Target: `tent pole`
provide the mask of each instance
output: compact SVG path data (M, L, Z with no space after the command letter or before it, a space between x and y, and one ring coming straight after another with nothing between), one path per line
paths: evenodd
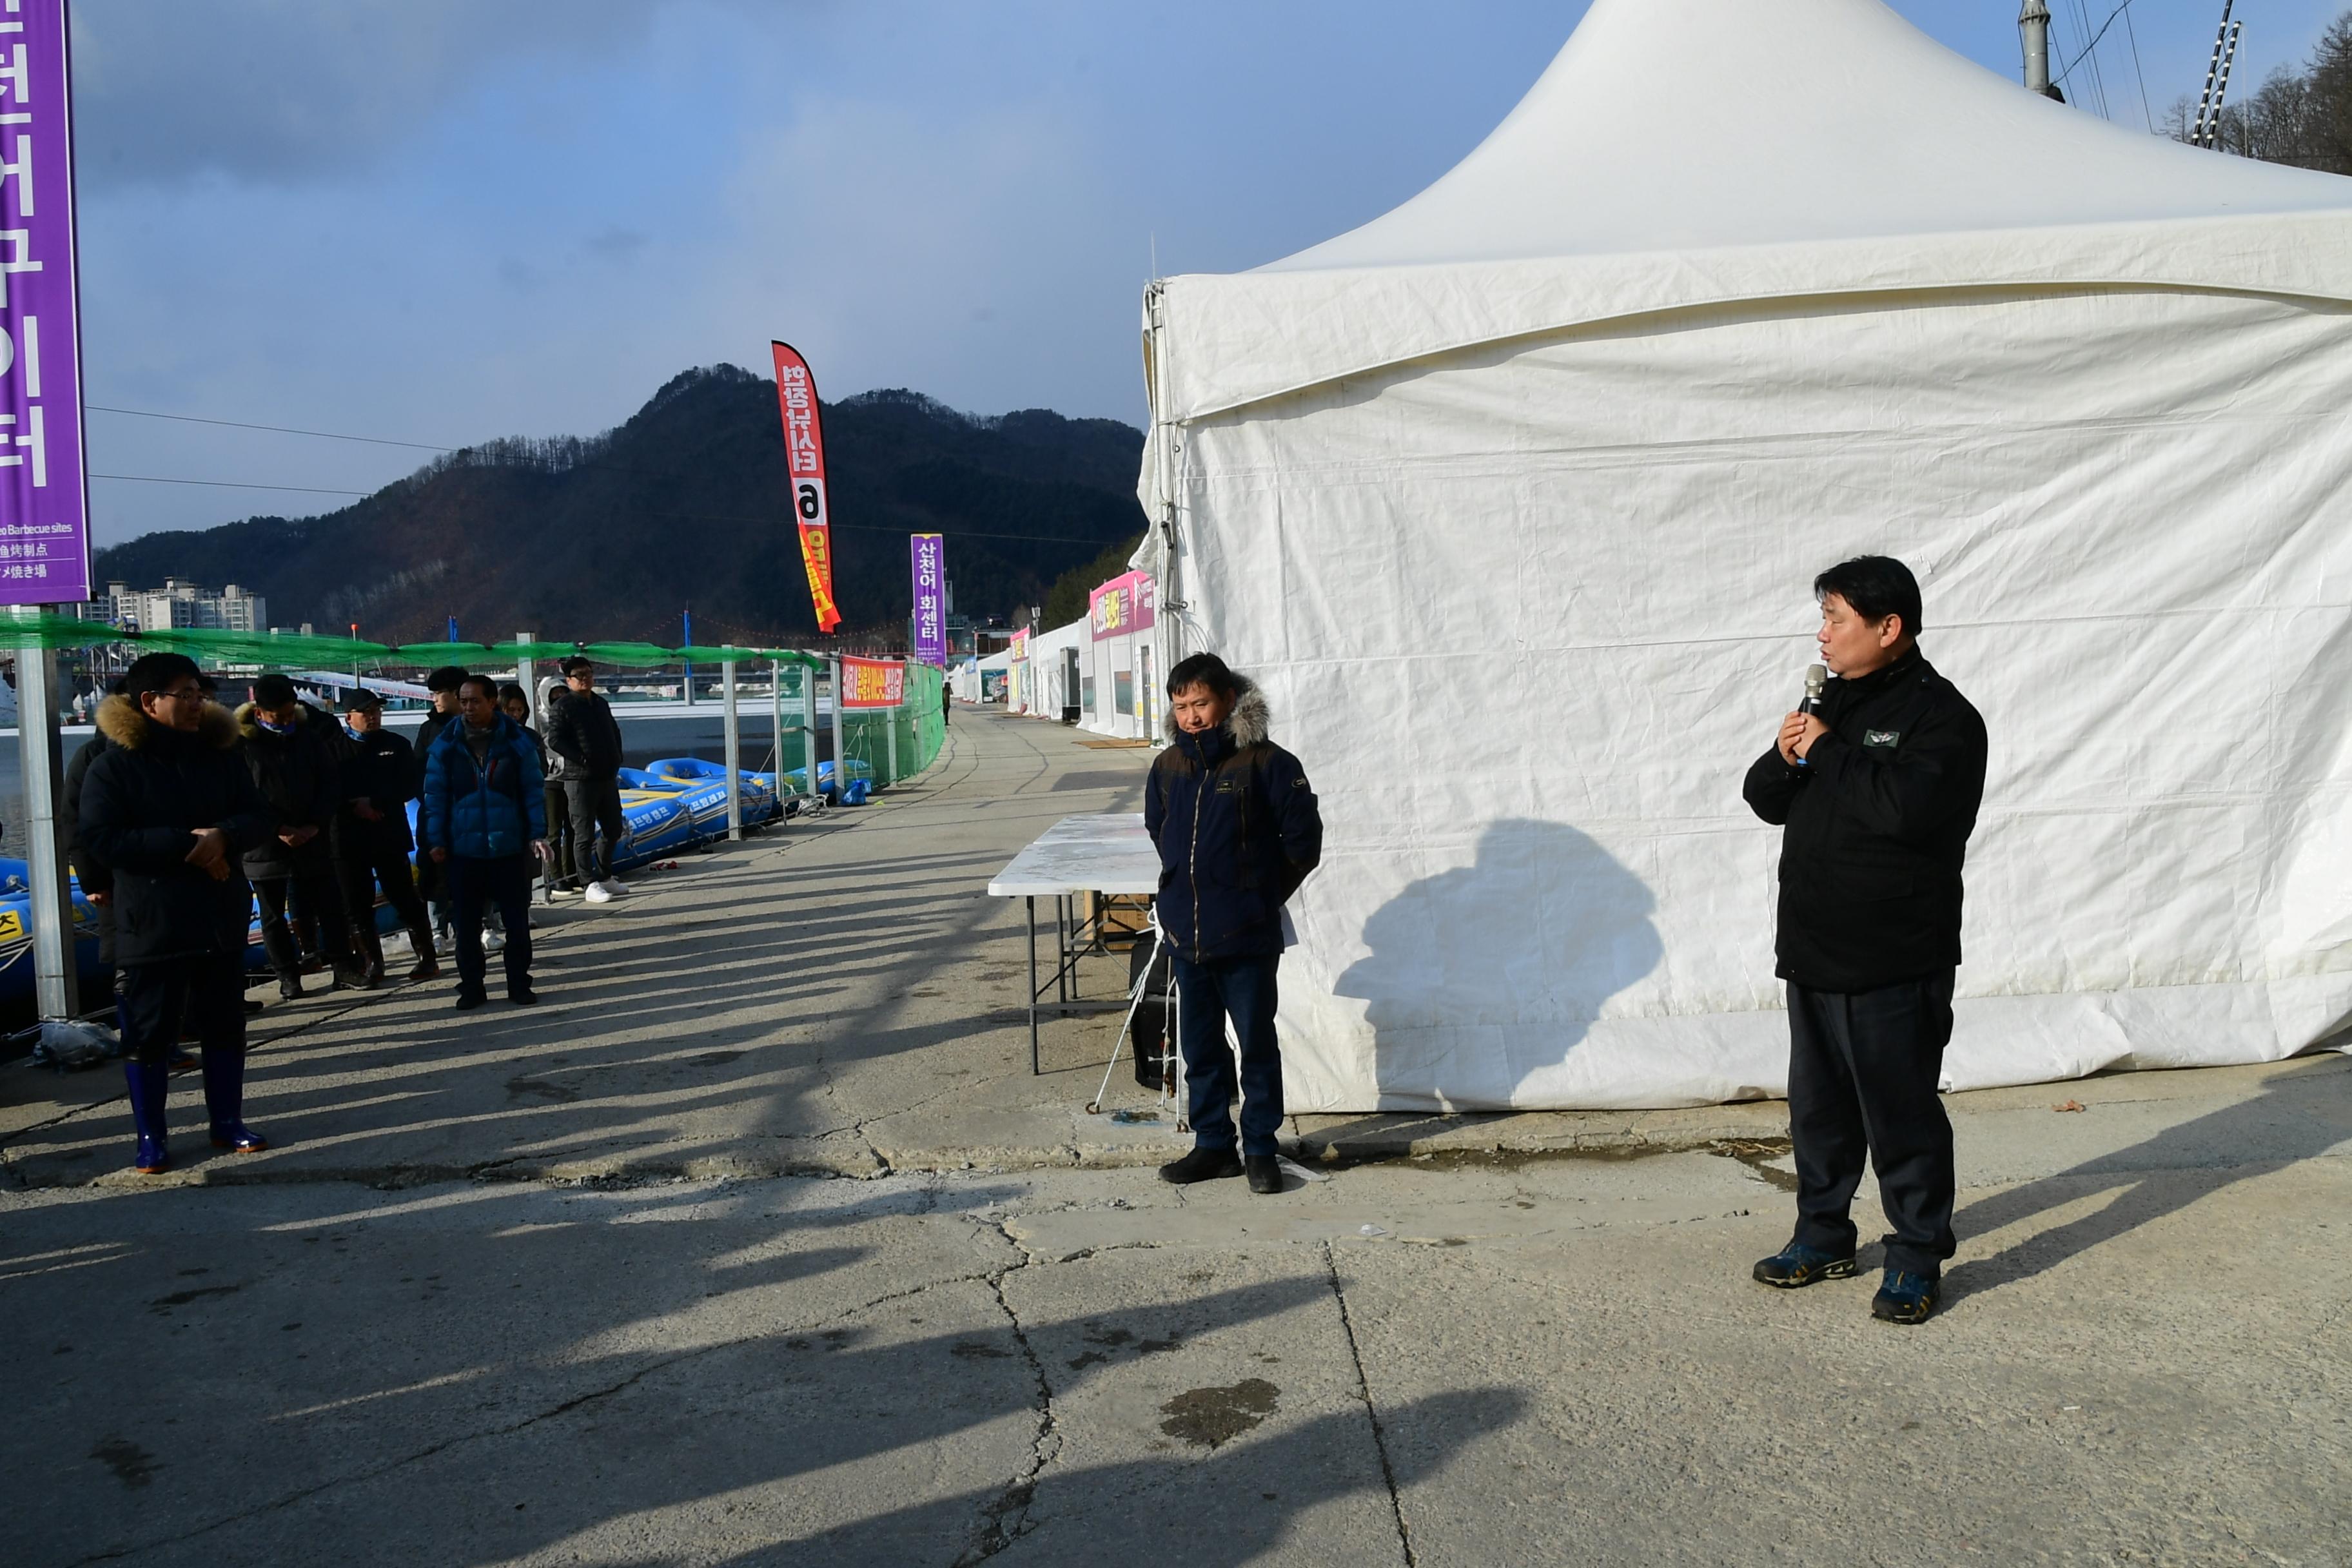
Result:
M835 754L836 786L845 802L850 776L847 768L847 749L845 743L845 715L844 663L837 654L832 660L832 726Z
M544 717L540 712L539 696L535 689L535 662L526 654L518 654L516 680L524 693L527 710L535 723L544 730ZM537 640L536 632L524 630L515 633L515 641L527 647Z
M771 658L772 689L772 765L776 777L776 795L780 811L783 795L783 753L782 748L784 731L782 715L782 661Z
M729 658L722 660L723 727L728 815L728 836L730 841L740 841L744 836L740 758L740 728L736 659Z
M26 915L32 926L37 1007L41 1019L68 1019L79 1013L75 933L62 828L56 813L62 797L62 763L57 694L58 662L54 648L21 646L17 653L18 755L26 818L27 858L33 890Z
M821 798L817 752L818 731L816 697L817 670L815 666L805 664L800 667L800 683L803 710L802 731L806 792L812 802Z

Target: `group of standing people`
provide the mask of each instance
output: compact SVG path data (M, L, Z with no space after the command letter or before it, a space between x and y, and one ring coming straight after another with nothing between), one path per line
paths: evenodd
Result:
M66 801L72 861L100 919L103 958L117 970L118 1010L142 1172L168 1169L164 1111L169 1071L185 1063L182 1037L197 1040L213 1144L254 1152L268 1142L242 1121L247 932L257 904L264 948L284 998L302 995L303 948L312 943L339 987L372 989L386 977L374 910L379 887L412 940L411 982L437 977L442 947L455 951L460 1011L485 1004L488 951L500 952L509 1002L533 1005L530 905L534 871L544 865L551 898L563 877L550 841L551 824L567 823L578 894L600 903L627 892L610 872L625 831L619 803L620 730L585 658L565 661L566 690L553 701L545 740L530 728L530 701L518 685L447 666L426 678L433 705L415 745L383 726L381 697L362 689L344 697L342 720L303 700L286 676L263 674L234 712L216 702L215 681L184 655L154 653L136 659L97 710L97 733L68 769Z

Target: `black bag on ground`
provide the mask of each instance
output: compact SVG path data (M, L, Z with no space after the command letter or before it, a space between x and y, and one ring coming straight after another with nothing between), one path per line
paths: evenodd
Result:
M1139 939L1129 949L1129 993L1131 996L1150 963L1150 978L1142 997L1135 1008L1130 1039L1138 1084L1155 1092L1172 1080L1173 1068L1168 1058L1175 1047L1169 1037L1172 970L1171 956L1163 950L1152 963L1153 942Z

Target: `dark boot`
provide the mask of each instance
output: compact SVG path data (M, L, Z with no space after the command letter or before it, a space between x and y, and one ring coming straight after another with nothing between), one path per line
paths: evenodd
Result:
M282 1000L289 1001L302 998L305 993L301 981L301 970L279 971L278 979L278 992Z
M1243 1161L1235 1149L1196 1148L1182 1158L1159 1167L1159 1175L1164 1181L1177 1185L1241 1175L1244 1170Z
M436 978L441 973L441 967L435 947L433 931L428 922L420 921L409 926L408 930L416 963L406 977L411 983Z
M142 1063L135 1058L125 1061L125 1072L137 1141L134 1168L144 1173L159 1173L169 1169L165 1109L168 1088L168 1071L163 1063Z
M369 989L381 984L387 975L380 935L371 922L355 928L357 949L364 966L364 972Z
M1284 1189L1278 1157L1271 1155L1244 1155L1244 1162L1248 1186L1253 1194L1278 1194Z
M203 1080L213 1146L239 1152L257 1152L269 1147L266 1138L246 1126L241 1120L245 1055L242 1051L206 1049L203 1053Z

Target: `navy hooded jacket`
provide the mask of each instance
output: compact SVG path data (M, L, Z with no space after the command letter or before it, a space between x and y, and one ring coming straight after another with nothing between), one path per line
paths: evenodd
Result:
M1181 731L1168 720L1169 745L1156 760L1146 784L1145 818L1162 864L1157 908L1160 928L1175 950L1192 962L1278 954L1282 950L1281 907L1320 861L1322 831L1318 801L1297 758L1268 740L1269 710L1263 694L1247 679L1237 678L1240 690L1223 725L1198 735Z

